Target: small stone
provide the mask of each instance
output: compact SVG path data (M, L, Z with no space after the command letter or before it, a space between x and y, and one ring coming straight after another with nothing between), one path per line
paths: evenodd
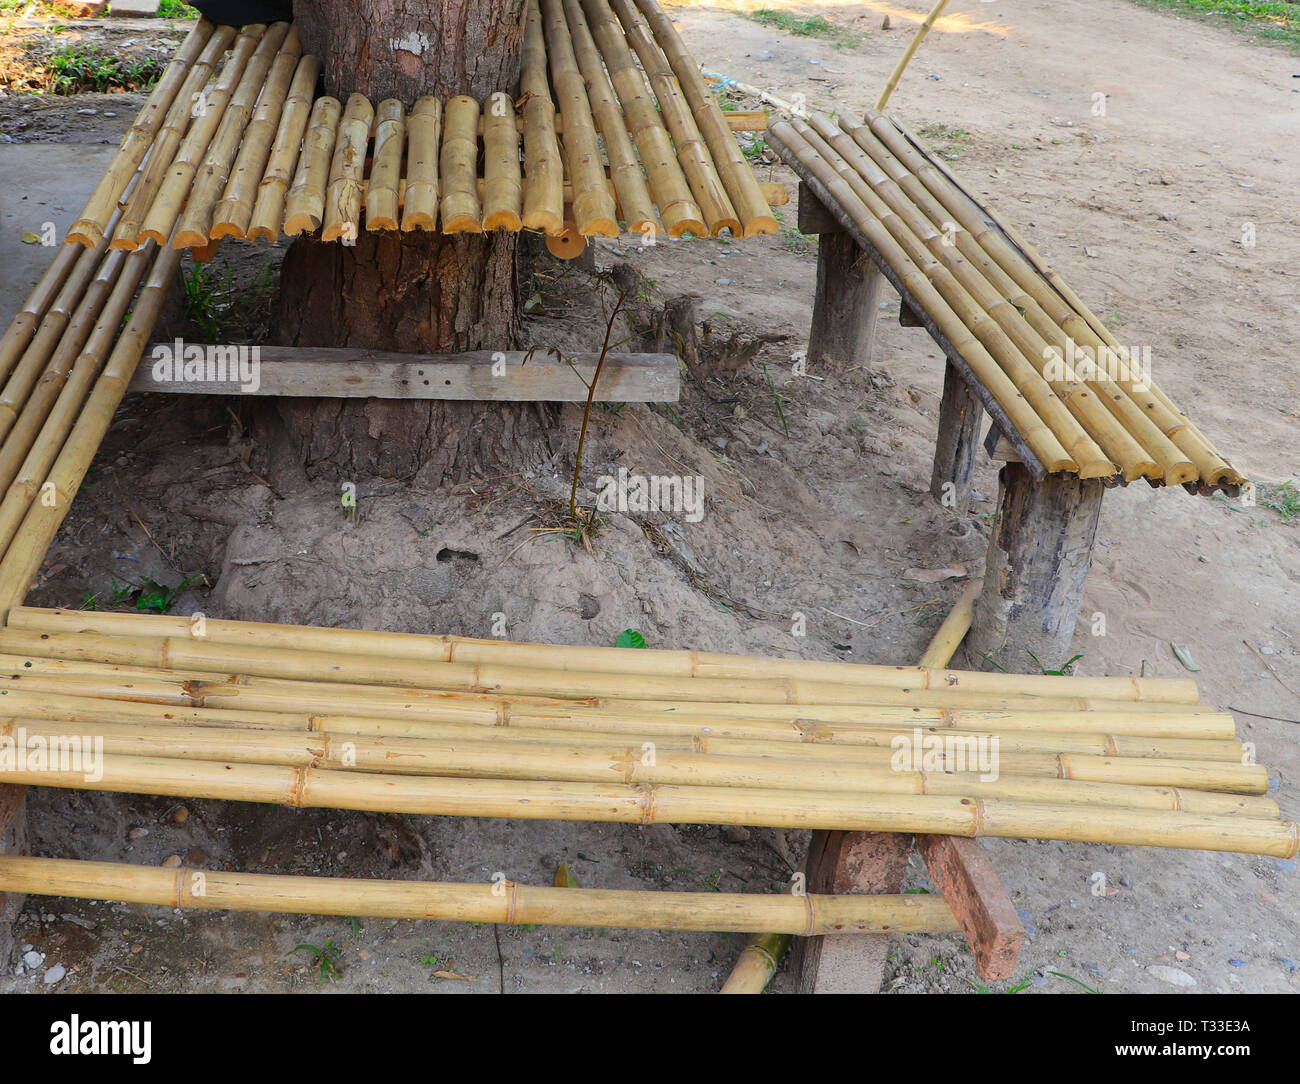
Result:
M1175 952L1175 958L1181 961L1185 961L1190 959L1190 955L1184 951L1179 950Z
M1082 962L1082 967L1091 974L1097 977L1104 977L1105 971L1098 965L1094 963Z
M740 826L727 826L724 830L724 835L728 842L738 844L747 843L751 838L751 834L747 828Z
M128 839L132 841L136 841L143 838L149 834L148 828L142 827L134 827L128 833Z
M194 867L202 867L209 863L211 859L207 852L201 848L196 847L189 850L186 854L184 860L185 864Z
M725 278L721 278L714 281L720 286L729 286L733 284L733 280Z
M66 968L63 964L58 964L48 970L44 975L43 982L46 985L53 985L63 980L67 973Z
M1025 930L1026 936L1032 939L1036 933L1036 929L1033 924L1032 917L1029 911L1017 907L1016 912L1022 923Z
M1147 968L1148 972L1165 983L1176 986L1185 987L1194 987L1198 984L1192 976L1181 970L1173 967L1156 965Z
M165 857L161 864L162 868L179 868L182 864L182 858L178 853Z
M25 953L22 958L23 964L29 969L34 970L40 967L43 963L45 958L43 954L32 950Z
M1121 886L1126 888L1131 887L1129 879L1124 876L1119 877L1119 882Z
M140 954L143 950L143 944L136 944L132 945L130 950L131 954Z
M96 115L98 111L93 108L83 108L78 110L77 111L78 115L89 116Z
M173 812L173 821L177 824L183 824L189 819L189 812L186 807L180 806Z
M1030 976L1034 985L1042 987L1047 986L1050 981L1047 976L1037 972Z
M1278 903L1278 897L1271 893L1261 893L1260 897L1263 902L1272 903Z
M105 118L116 118L118 114L115 112L107 111L102 114Z
M1163 212L1158 215L1158 220L1163 221L1177 221L1177 214L1172 212Z

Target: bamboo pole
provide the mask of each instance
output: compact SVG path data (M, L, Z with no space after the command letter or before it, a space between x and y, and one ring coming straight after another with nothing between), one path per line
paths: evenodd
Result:
M148 341L179 262L179 250L170 249L155 257L151 273L127 324L117 340L103 372L52 467L46 482L52 483L53 502L34 502L0 563L0 621L25 596L102 440Z
M314 232L320 227L324 214L325 192L342 112L342 104L333 97L323 97L316 100L312 108L307 133L297 165L293 183L286 198L283 233L292 237L305 232Z
M1122 347L1059 275L1049 269L1029 243L993 210L975 201L948 167L937 159L922 156L919 142L896 119L872 113L867 116L872 132L899 158L908 163L927 188L949 208L954 218L975 235L983 249L1077 341L1095 348L1099 343L1117 351ZM1116 381L1149 418L1191 460L1210 485L1236 476L1209 442L1153 383L1141 391L1133 379Z
M0 780L12 783L128 793L283 804L301 808L328 808L428 815L646 823L742 824L759 827L860 831L891 831L976 837L1027 838L1225 851L1293 858L1300 849L1300 826L1293 822L1162 810L908 794L847 794L723 787L443 778L158 758L104 756L101 779L90 781L83 770L21 764L0 766Z
M22 355L36 333L38 327L82 255L81 249L75 245L67 243L60 245L51 263L7 328L0 342L0 380L4 380Z
M667 127L641 72L636 66L627 42L607 0L581 0L582 8L614 86L665 228L671 237L679 238L687 234L708 237L708 228L674 149Z
M375 139L373 162L365 196L366 220L367 231L398 230L400 222L399 210L402 193L401 169L405 142L405 107L399 99L388 99L381 102L376 111Z
M482 208L477 189L477 177L479 104L473 97L457 96L449 100L445 105L443 138L440 160L440 174L442 185L441 216L443 234L482 233Z
M484 154L484 184L482 198L483 219L482 224L484 230L504 229L514 233L522 229L523 188L520 155L520 139L513 102L508 94L498 93L489 97L484 115L483 132Z
M549 235L559 233L564 229L563 162L556 132L556 108L551 96L547 72L547 57L542 18L538 0L527 0L522 65L521 84L525 164L523 228L543 231Z
M932 236L942 256L937 259L915 233L874 191L837 148L828 143L815 127L794 119L792 124L822 161L840 177L872 219L882 225L901 250L908 266L920 270L1032 404L1078 465L1083 478L1112 477L1118 470L1108 451L1117 448L1119 472L1132 479L1156 466L1079 381L1049 381L1041 368L1047 364L1037 352L1042 340L1034 341L1032 334L1019 335L1029 328L1014 308L966 272L969 266L944 243L941 235L927 224L920 227ZM1106 449L1093 437L1088 427L1105 427ZM857 144L845 137L850 152L870 163ZM820 124L838 131L824 116ZM992 306L1000 320L988 311Z
M325 200L321 238L325 241L355 241L359 235L362 200L362 181L364 176L371 130L375 117L374 108L363 94L350 94L339 128L334 148Z
M160 245L167 243L192 189L196 177L233 95L237 92L267 28L262 24L253 24L241 30L215 84L203 97L203 107L192 121L172 164L166 173L146 216L137 241L151 240Z
M892 73L876 105L876 110L884 110L903 73L913 59L921 44L948 4L949 0L938 0L918 29Z
M535 887L510 882L467 884L265 875L0 855L0 891L157 905L171 908L315 914L503 924L746 932L769 927L807 936L831 932L957 932L960 927L942 898L904 895L855 896L665 892Z
M229 179L211 215L210 239L215 240L230 236L243 239L252 220L256 197L269 163L272 145L279 130L281 118L291 99L295 78L302 64L301 46L295 26L288 34L269 71L251 119L242 135Z
M777 233L779 226L715 98L702 78L699 66L691 55L670 19L654 0L636 0L636 5L652 29L657 42L668 61L694 116L741 223L745 237Z
M602 159L586 83L579 69L561 0L541 0L545 39L551 74L564 127L563 148L567 164L568 177L574 189L573 216L579 233L585 236L619 237L620 232L614 201L607 188L604 163Z
M294 176L321 66L319 58L309 54L300 58L280 118L265 174L258 187L255 206L246 230L248 240L266 239L274 244L281 234L285 203L291 181ZM236 226L242 220L234 219Z
M752 994L761 994L779 967L781 959L791 943L792 937L788 933L770 932L752 935L733 968L728 978L719 992L727 995ZM867 894L864 898L878 898Z
M1037 758L1003 754L997 757L992 775L960 753L955 761L926 753L933 770L903 770L890 762L895 753L885 748L875 762L851 761L832 753L816 760L778 755L748 756L678 751L649 741L640 745L581 746L552 743L381 737L316 730L301 732L127 723L79 722L76 737L114 757L163 758L419 776L744 788L811 793L931 795L1016 800L1139 810L1158 809L1263 819L1280 815L1276 802L1255 796L1267 791L1268 779L1263 767L1219 763L1062 756ZM20 743L45 742L51 747L69 737L65 723L17 718L0 722L0 734Z
M185 206L172 239L173 246L180 248L203 247L209 243L214 208L226 186L242 140L260 96L269 92L283 94L284 86L296 65L301 49L296 28L287 23L275 23L270 26L262 37L226 107L202 165L186 198ZM283 83L277 88L268 82L268 74L276 67Z
M133 253L112 252L107 256L103 282L112 290L96 308L92 328L84 338L79 334L65 344L61 343L0 448L0 490L8 496L11 485L19 478L17 491L23 510L36 496L38 487L71 424L116 336L149 261ZM0 554L8 546L14 527L5 528L5 502L0 502ZM54 413L52 424L46 424Z
M124 136L112 161L93 191L84 209L68 234L67 240L78 242L87 247L95 247L106 237L109 222L123 194L153 143L154 138L190 68L202 53L215 27L207 18L201 18L195 25L165 70L131 127Z
M782 121L772 126L768 141L791 156L828 194L854 224L862 241L874 248L899 277L905 287L1004 410L1048 473L1079 470L1081 465L1056 435L1058 427L1070 432L1072 442L1088 438L1042 378L1020 356L1008 356L1020 379L1019 384L973 335L965 320L975 318L974 312L959 313L921 271L852 190L797 129ZM1100 472L1106 470L1106 463L1085 464Z
M743 228L679 84L663 53L638 15L630 0L608 0L622 25L626 39L630 42L647 76L676 149L678 159L686 176L695 201L701 209L710 233L715 236L728 229L735 236L743 236Z
M628 231L643 238L663 232L624 115L618 104L616 94L578 0L564 0L564 13L571 34L573 47L610 165L610 172Z
M429 95L416 100L407 123L408 141L404 209L401 227L404 232L420 229L431 231L435 229L440 198L439 177L439 155L442 121L442 104L440 99Z
M937 631L917 664L923 669L945 669L970 628L973 618L974 603L982 589L982 580L972 579Z
M591 673L624 673L649 676L741 679L751 678L804 680L857 687L994 693L1006 695L1091 697L1103 700L1196 704L1199 695L1193 679L1028 675L991 673L911 666L894 666L783 659L696 651L644 650L539 644L447 636L271 624L208 618L203 623L202 641L275 649L296 648L311 652L335 652L426 662L515 665ZM14 610L9 627L28 631L118 633L134 637L194 637L195 624L181 616L66 610L24 606Z
M160 129L154 135L148 160L131 193L116 228L108 232L112 234L111 248L133 251L142 246L146 239L141 236L147 214L175 160L177 150L192 120L207 108L206 88L213 74L235 37L236 28L228 26L217 26L168 111Z

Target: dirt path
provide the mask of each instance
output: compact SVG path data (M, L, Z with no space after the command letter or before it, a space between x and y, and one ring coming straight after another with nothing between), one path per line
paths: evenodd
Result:
M286 495L260 488L239 464L248 439L219 406L128 402L56 548L60 565L36 599L74 605L132 565L158 578L201 567L217 586L210 597L181 601L220 615L483 634L491 611L510 611L513 638L601 644L634 625L654 643L898 663L913 658L961 584L921 589L901 572L960 560L977 572L991 503L956 521L925 497L943 364L929 338L883 317L878 355L869 364L798 381L788 371L809 325L815 255L796 236L745 242L601 247L601 263L632 261L664 296L693 290L715 327L791 335L706 397L689 387L678 424L659 410L601 414L591 466L703 474L712 496L702 523L652 522L669 547L650 541L642 524L619 516L593 557L555 545L497 538L563 482L568 444L519 491L481 501L411 489L364 494L360 524L338 523L336 487L327 479ZM958 0L898 90L891 108L943 147L960 173L1016 222L1128 344L1151 346L1156 378L1241 469L1264 483L1299 478L1300 375L1294 365L1300 259L1293 180L1300 174L1295 56L1197 23L1122 4L1040 0L1029 8ZM601 931L503 931L499 950L490 928L250 917L178 916L133 908L41 903L19 936L71 968L74 989L316 989L300 944L344 944L344 989L713 990L734 959L741 938ZM368 817L195 803L179 825L171 802L43 792L32 801L43 853L154 862L176 853L254 870L475 880L499 870L544 883L563 856L587 885L776 890L785 875L787 842L761 833ZM989 847L1032 934L1021 959L1032 990L1078 991L1060 972L1108 992L1176 989L1293 991L1300 987L1300 875L1293 864L1241 856L1029 842L995 842ZM1084 616L1105 615L1105 637L1085 619L1076 638L1083 673L1179 673L1169 641L1190 645L1206 702L1300 720L1300 532L1273 512L1141 487L1108 494ZM707 68L821 106L855 109L874 101L923 4L764 4L827 17L861 37L851 49L765 27L712 4L672 10ZM898 938L892 985L902 991L972 989L970 956L951 939ZM1240 727L1276 772L1284 813L1300 817L1300 764L1295 725L1239 713ZM552 316L532 323L540 344L583 313L557 284ZM431 980L430 954L480 978L469 984ZM137 512L178 555L170 568L132 519ZM785 433L759 365L765 365L784 395ZM995 494L995 469L981 456L976 488ZM1087 878L1100 870L1118 893L1093 897ZM811 614L808 638L791 638L789 614ZM0 980L0 990L41 985L21 975ZM449 550L478 553L479 561L437 559Z

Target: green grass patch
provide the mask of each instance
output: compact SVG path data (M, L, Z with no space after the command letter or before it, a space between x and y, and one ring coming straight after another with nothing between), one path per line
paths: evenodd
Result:
M856 46L861 40L860 36L831 22L823 16L800 17L788 12L769 9L757 9L752 12L746 13L746 17L761 24L779 29L796 36L821 38L832 42L836 47L849 48Z
M1134 0L1147 8L1178 12L1217 25L1225 26L1292 49L1300 50L1300 4L1281 2L1277 0Z
M146 89L154 84L160 76L165 66L161 61L149 59L130 59L103 52L97 48L79 45L60 48L50 56L48 64L51 74L51 89L53 93L67 95L91 92L105 92L117 88L129 90Z
M158 15L162 19L193 19L198 18L200 14L198 10L190 5L179 0L161 0Z

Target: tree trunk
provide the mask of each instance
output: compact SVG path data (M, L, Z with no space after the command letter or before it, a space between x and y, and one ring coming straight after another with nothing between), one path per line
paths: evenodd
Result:
M362 347L415 353L515 348L520 334L520 302L516 271L517 237L508 233L444 236L440 232L372 233L363 229L353 246L302 237L294 242L284 262L277 314L277 339L284 345ZM305 467L309 474L410 479L417 474L433 487L545 456L554 412L545 406L375 400L276 400L259 430L273 452L271 469L278 474ZM524 0L381 0L361 6L350 0L295 0L295 14L305 49L323 57L326 92L343 100L352 92L364 93L375 102L394 96L410 106L419 96L469 94L483 101L493 91L518 87Z

